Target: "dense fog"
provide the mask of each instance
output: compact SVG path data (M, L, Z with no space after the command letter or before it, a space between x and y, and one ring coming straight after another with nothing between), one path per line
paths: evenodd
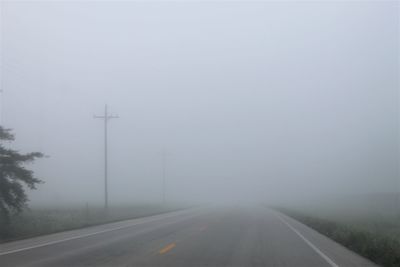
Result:
M77 2L35 2L1 1L1 124L15 132L16 140L10 146L23 152L40 151L49 156L29 166L45 183L29 193L32 204L103 204L104 123L92 116L104 114L104 105L108 104L109 112L120 117L110 120L108 131L110 204L162 201L163 170L166 178L166 197L168 202L242 202L253 201L269 203L297 201L331 195L395 192L399 189L398 91L399 87L399 3L394 1L224 2Z

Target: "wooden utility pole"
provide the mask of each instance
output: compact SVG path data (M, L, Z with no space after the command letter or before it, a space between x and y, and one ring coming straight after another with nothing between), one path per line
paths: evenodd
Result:
M105 210L109 209L108 208L108 135L107 131L108 129L108 120L115 118L119 118L119 116L109 115L108 112L107 103L105 106L104 116L96 116L95 114L94 118L99 119L103 119L104 121L104 202L105 200L104 205Z
M162 192L163 204L166 204L166 154L165 150L163 150L162 157L162 179L163 177L162 184Z

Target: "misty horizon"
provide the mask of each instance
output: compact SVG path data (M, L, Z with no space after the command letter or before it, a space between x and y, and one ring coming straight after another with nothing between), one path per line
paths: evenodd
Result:
M111 113L121 117L109 122L109 185L110 203L155 202L162 200L162 153L166 152L166 195L169 202L288 202L328 195L398 192L399 186L399 109L399 27L398 4L394 2L304 2L300 3L256 2L249 3L233 2L182 3L106 2L16 2L2 1L1 6L1 124L12 129L16 137L12 147L23 152L40 151L49 156L30 166L45 183L29 193L31 204L59 204L68 203L101 205L103 200L103 123L92 116L103 114L106 103Z

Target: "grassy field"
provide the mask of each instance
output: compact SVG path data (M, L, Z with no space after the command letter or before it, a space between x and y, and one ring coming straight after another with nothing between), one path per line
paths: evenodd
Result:
M351 210L348 206L340 208L313 208L311 209L277 208L282 212L292 217L359 254L382 266L392 267L396 267L400 266L400 215L395 212L387 212L387 210L382 210L359 208Z
M0 243L18 239L26 238L46 234L79 228L99 224L121 220L141 217L153 215L184 208L184 206L172 205L142 204L144 205L110 207L106 215L102 207L61 207L56 208L46 207L34 207L26 210L20 214L16 215L11 218L11 223L7 226L0 226Z

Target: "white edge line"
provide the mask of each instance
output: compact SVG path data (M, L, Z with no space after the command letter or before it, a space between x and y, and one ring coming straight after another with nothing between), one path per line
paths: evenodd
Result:
M326 255L312 243L306 238L297 230L284 219L283 218L282 216L278 215L276 216L289 228L295 233L308 245L316 252L327 262L328 262L330 266L335 267L340 267L335 262Z
M64 242L76 239L78 239L86 237L104 233L119 230L124 228L128 228L133 226L141 224L155 221L160 220L178 215L180 214L172 214L168 216L164 216L160 218L156 218L149 220L138 222L135 223L114 228L108 229L103 230L91 233L75 236L59 240L52 241L32 246L30 246L18 249L11 250L3 252L0 252L0 256L11 254L23 251L42 247L55 244Z

